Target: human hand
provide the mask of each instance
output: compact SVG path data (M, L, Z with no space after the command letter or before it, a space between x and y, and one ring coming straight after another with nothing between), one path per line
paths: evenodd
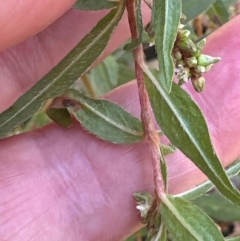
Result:
M153 177L148 147L145 141L130 145L116 145L100 140L83 130L79 124L75 123L73 127L65 129L53 124L36 131L5 139L0 142L0 240L72 240L120 240L141 226L140 219L132 195L136 191L153 191ZM41 8L27 0L14 8L10 6L13 1L7 3L0 3L3 19L9 19L5 16L12 16L1 29L0 49L4 49L12 45L16 45L1 53L0 57L1 95L0 112L9 106L34 83L51 69L95 24L104 14L104 12L83 12L70 10L47 29L40 31L63 14L75 2L69 0L61 1L61 6L56 6L54 0L41 2ZM240 36L238 29L240 16L213 34L209 39L205 51L210 54L223 57L221 61L206 75L207 85L202 94L195 93L190 85L185 86L201 107L207 119L215 149L225 165L238 158L240 149L240 131L238 127L239 119L238 106L240 102L238 78L239 78L238 56L237 51L239 45L238 40ZM186 190L203 181L206 177L178 151L166 157L169 170L169 191L174 194ZM111 92L106 97L120 104L135 115L139 116L139 106L136 86L133 82ZM102 58L123 42L130 35L126 30L126 18L115 32ZM144 17L149 18L147 11Z

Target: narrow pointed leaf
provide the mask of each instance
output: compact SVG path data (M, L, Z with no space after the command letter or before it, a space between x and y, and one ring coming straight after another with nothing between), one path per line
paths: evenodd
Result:
M185 24L195 18L200 14L205 11L207 11L216 0L200 0L202 1L196 0L182 0L182 9L183 13L186 17L186 20L183 21L184 25Z
M58 96L71 86L89 67L102 52L106 46L111 33L120 20L125 7L124 2L121 3L118 8L114 9L97 24L90 33L86 35L78 45L54 68L23 95L8 109L0 114L0 138L5 136L12 130L30 117L40 108L42 103L44 100Z
M156 79L157 75L157 71L153 72L149 72L150 79L146 76L146 84L148 93L156 119L163 132L168 138L172 144L182 151L202 172L208 176L208 177L216 186L223 195L232 201L240 205L240 193L234 188L226 174L217 156L214 152L211 142L206 122L198 106L184 90L175 83L172 86L172 90L170 94L158 84Z
M235 3L239 1L237 0L222 0L222 1L226 8Z
M214 184L209 180L189 190L174 196L179 197L189 200L193 200L209 191L210 190L214 187ZM238 160L237 160L228 168L226 172L229 178L230 178L236 175L240 172L240 161Z
M219 220L228 222L229 221L239 221L240 219L240 206L237 205L230 202L225 198L218 192L214 192L206 195L203 195L194 200L193 203L199 207L212 218L215 220Z
M224 241L223 237L215 223L201 210L198 207L186 200L168 195L162 200L160 211L162 216L162 218L167 228L167 229L171 236L173 241L187 240L196 241L207 241L205 240L214 241Z
M139 43L143 43L142 42L143 27L142 16L141 2L143 1L140 0L136 0L136 13L137 23L137 27L139 35Z
M175 40L176 40L177 32L179 24L181 12L181 0L155 0L153 3L153 17L152 21L154 29L155 35L155 46L157 54L160 73L159 78L166 91L170 92L171 88L174 71L174 65L173 60L171 55Z
M124 48L125 51L131 51L135 49L138 45L142 43L143 26L142 18L141 1L142 0L136 0L136 12L137 24L137 28L139 36L139 38L137 39L132 40L132 42L125 45Z
M156 236L157 237L154 237L148 240L151 241L166 241L167 239L166 227L165 226L163 222L162 222L159 228L159 230Z
M225 241L240 241L240 236L238 236L234 237L226 238Z
M64 127L69 127L72 123L71 115L70 114L67 109L61 108L62 109L51 108L46 111L48 117L58 124Z
M73 6L73 8L85 10L99 10L111 8L116 6L118 2L117 1L103 0L78 0Z
M221 23L222 24L226 23L229 19L229 16L228 11L224 4L222 0L216 0L216 1L212 6L210 9L217 17Z
M121 107L114 103L106 100L100 100L92 99L87 97L75 90L69 90L64 93L64 96L67 96L80 102L81 108L78 110L72 112L75 117L82 125L86 129L96 135L102 139L116 143L131 143L139 141L143 139L143 130L141 121L127 112Z
M138 39L134 39L133 41L132 39L132 42L126 44L123 48L124 51L130 52L134 50L139 44L139 40Z
M160 148L162 152L163 155L165 156L169 154L173 153L177 150L176 149L174 146L170 145L166 145L160 144Z
M111 55L110 55L99 64L91 70L88 76L89 76L89 82L91 85L93 89L95 96L101 96L108 92L116 87L118 83L119 73L119 66L117 61L115 57Z
M168 179L167 170L167 166L164 155L162 148L162 146L160 146L160 161L161 175L163 179L165 192L167 192L168 188L167 177Z

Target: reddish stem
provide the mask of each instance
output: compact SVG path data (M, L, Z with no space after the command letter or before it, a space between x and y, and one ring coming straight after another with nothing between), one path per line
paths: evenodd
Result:
M137 80L139 96L141 109L141 118L143 123L145 134L147 138L151 151L151 155L154 173L154 177L155 191L158 198L160 198L163 192L164 192L163 187L163 183L160 171L160 154L159 147L160 141L159 136L155 128L148 95L145 85L144 80L144 75L143 71L141 67L144 63L143 50L142 44L139 44L133 51L135 67L135 71ZM138 27L137 29L136 8L136 0L127 0L126 3L127 10L130 29L131 30L132 40L135 40L139 38Z

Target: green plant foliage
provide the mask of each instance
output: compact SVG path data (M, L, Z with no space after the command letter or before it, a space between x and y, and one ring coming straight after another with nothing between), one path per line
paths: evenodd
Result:
M139 238L139 241L143 241L145 240L143 239L147 236L147 232L146 228L143 228L131 236L126 239L125 241L138 241ZM142 240L141 239L142 237Z
M12 136L18 134L26 132L39 128L48 124L51 122L51 119L47 116L45 111L43 106L43 108L40 108L35 114L25 121L18 126L17 127L17 128L11 131L8 136Z
M142 17L141 6L141 0L136 0L136 12L137 24L137 28L139 36L139 38L137 39L132 41L132 42L125 45L124 48L125 51L131 51L137 47L138 45L142 43L143 27Z
M155 37L155 46L157 54L159 67L160 72L158 80L161 81L163 87L170 93L174 71L174 65L172 57L172 51L177 34L180 19L181 11L181 0L155 0L153 3L153 9L152 13L153 15L152 24L154 29Z
M133 68L132 68L121 63L119 63L119 73L122 73L119 75L118 84L119 85L120 85L128 82L134 79L135 78L135 74Z
M104 140L110 141L114 143L118 143L123 144L136 142L141 140L144 138L142 124L140 120L130 114L121 107L114 103L110 102L106 100L97 100L89 98L80 93L73 89L65 92L64 95L72 99L79 101L81 108L75 112L73 109L72 113L75 117L82 125L85 128L92 133ZM69 110L71 111L70 107Z
M193 200L199 197L205 193L210 190L214 187L214 184L209 180L189 190L184 192L177 195L176 196L189 200ZM229 166L229 167L226 172L229 178L230 178L236 175L240 172L240 161L238 160Z
M71 86L89 67L102 52L106 46L111 34L111 33L121 18L125 7L125 2L121 2L118 8L113 10L108 14L94 27L90 33L86 35L78 45L54 68L23 95L9 108L0 114L0 138L5 136L15 128L34 114L41 106L45 100L59 95Z
M210 8L212 4L216 2L216 0L182 0L182 9L183 13L186 17L186 19L182 22L185 24L191 20L197 17L197 16L205 11L206 11Z
M83 92L90 97L97 97L102 96L113 89L134 79L135 77L135 73L132 64L131 64L133 60L131 52L127 52L120 50L117 53L110 55L102 61L85 75L89 85L88 87L82 79L75 84L74 87L81 92ZM91 91L88 89L91 85Z
M203 195L194 200L193 203L198 206L212 218L216 220L225 221L239 221L240 219L240 208L239 206L232 203L223 197L221 194L217 193L212 193L204 195Z
M228 238L224 239L227 241L240 241L240 236L235 236L237 237Z
M61 109L51 108L46 111L46 112L49 118L58 124L64 127L69 127L72 123L71 115L70 114L67 109Z
M73 8L85 10L99 10L111 8L115 7L117 5L118 1L100 0L78 0L73 6Z
M151 241L166 241L167 239L167 234L165 224L162 222L160 226L159 230L156 236L157 237L153 237L155 238L148 240Z
M170 153L174 153L176 150L176 148L174 146L170 145L165 145L161 144L160 146L162 153L164 156L170 154Z
M164 153L160 145L160 165L161 175L163 179L165 191L167 192L168 186L167 178L168 176L167 169L167 165L165 160Z
M239 237L228 239L224 239L219 230L210 217L203 212L201 208L213 218L229 221L240 219L240 199L240 194L230 182L229 177L236 175L240 169L240 162L236 162L225 172L212 147L206 122L198 106L191 98L179 85L191 79L194 87L199 93L205 85L205 79L202 75L221 59L200 53L206 40L199 41L196 45L188 36L192 33L179 24L182 11L187 18L184 23L189 22L200 14L207 11L208 16L212 19L217 18L223 24L229 20L228 7L237 0L154 0L152 7L152 20L143 31L141 0L129 0L127 8L130 19L129 24L134 33L139 32L139 39L133 39L123 48L128 51L136 50L134 54L134 61L131 54L119 49L90 71L90 67L101 54L106 46L114 29L118 24L124 12L126 0L78 0L73 8L92 11L106 9L111 9L82 40L59 64L23 95L9 108L0 114L0 138L6 137L9 133L13 134L38 127L50 121L48 117L63 127L69 127L72 123L72 116L87 130L103 140L118 144L126 144L141 141L145 138L144 127L141 121L116 104L103 99L96 99L85 96L98 97L135 77L132 63L137 61L139 66L145 73L145 83L155 118L161 129L171 142L173 147L149 142L151 149L155 150L159 147L159 153L152 153L156 156L160 155L160 160L153 159L155 188L154 196L146 191L136 192L134 196L142 221L146 226L141 235L147 236L147 241L179 241L183 240L198 241L240 241ZM168 195L167 184L168 173L164 155L173 152L176 145L196 166L206 174L210 180L183 193L174 196ZM146 38L148 32L148 39L151 43L155 40L159 71L148 69L143 60L142 48L137 48ZM200 196L215 186L224 196L217 193ZM143 96L142 117L145 114L148 96ZM136 69L139 85L143 85L141 77L142 73L140 69ZM173 83L174 67L179 84ZM162 178L164 187L158 186L159 177ZM50 99L56 100L46 111ZM160 161L161 173L157 173L156 169L159 165ZM151 121L147 118L145 129ZM74 84L81 76L82 83L78 82ZM152 3L148 2L150 9ZM145 92L140 90L140 95ZM133 236L130 240L136 240Z
M222 1L226 8L227 7L228 7L233 4L237 2L239 0L222 0Z
M229 16L228 11L222 0L216 0L216 1L209 10L213 12L215 16L217 16L218 19L221 23L222 24L226 23L229 19Z
M173 145L180 149L199 169L201 169L216 186L222 194L228 198L233 202L240 204L240 194L233 186L227 176L218 158L212 148L207 126L204 118L198 106L184 90L175 83L172 86L172 90L170 94L163 88L160 86L156 79L158 76L158 71L153 71L147 74L151 75L146 77L146 85L149 96L155 117L164 134L166 135Z
M143 28L142 15L141 4L142 0L136 0L136 13L137 23L137 27L139 35L139 40L138 38L139 44L142 43Z
M110 55L103 61L90 71L88 75L89 81L94 91L95 95L96 96L100 96L113 89L118 86L119 72L119 66L117 61L115 57Z
M135 72L133 66L133 57L131 52L126 52L121 49L123 48L121 48L117 51L115 51L114 56L116 59L119 67L118 86L128 82L134 79L135 77Z
M195 241L223 241L224 239L218 228L214 222L201 210L196 206L188 201L180 198L167 195L162 199L161 208L161 212L162 218L165 224L170 235L172 241L188 240Z

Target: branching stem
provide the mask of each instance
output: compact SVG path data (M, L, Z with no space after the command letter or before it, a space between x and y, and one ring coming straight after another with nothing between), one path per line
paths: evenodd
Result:
M144 65L143 48L141 43L133 51L135 66L135 71L137 80L139 96L141 108L141 118L143 123L145 134L147 138L151 151L151 156L153 165L155 190L157 197L160 198L164 192L162 179L160 169L160 152L159 147L160 139L158 134L154 126L153 116L151 110L148 94L145 86L144 79L144 74L142 68L140 67ZM132 40L135 40L139 38L138 27L137 29L136 10L136 0L127 0L126 3L127 10L130 29L131 30Z

